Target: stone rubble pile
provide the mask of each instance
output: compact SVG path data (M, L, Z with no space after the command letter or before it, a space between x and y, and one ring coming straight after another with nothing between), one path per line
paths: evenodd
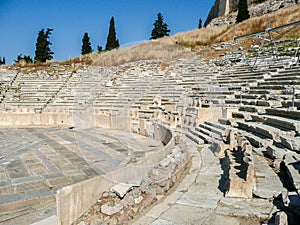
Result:
M79 225L96 224L124 224L135 217L140 214L152 204L157 201L173 187L180 179L187 169L191 159L189 155L177 147L171 153L149 172L147 176L145 176L139 186L133 186L129 184L120 184L115 187L114 186L110 192L104 192L95 205L75 223Z

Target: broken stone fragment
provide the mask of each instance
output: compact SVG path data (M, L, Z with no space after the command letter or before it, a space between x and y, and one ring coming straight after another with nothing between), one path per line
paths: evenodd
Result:
M288 151L282 148L279 148L273 145L269 145L271 146L267 146L267 152L270 157L275 159L279 159L282 160L287 152Z
M282 212L277 212L275 218L275 225L288 225L288 223L287 214L285 212L281 211Z
M139 197L134 199L135 204L139 204L143 199L142 195L141 197L140 195Z
M171 160L170 158L164 158L159 164L160 166L165 167L166 167L170 164Z
M105 204L101 206L101 212L106 215L110 216L115 214L122 210L123 208L124 207L120 204L117 204L113 206L110 206L106 204Z
M292 137L280 136L280 138L282 145L283 145L289 149L295 151L299 152L300 150L300 139L296 137Z
M132 189L132 185L123 183L120 183L111 188L111 191L115 193L120 197L123 198L126 194L126 193Z

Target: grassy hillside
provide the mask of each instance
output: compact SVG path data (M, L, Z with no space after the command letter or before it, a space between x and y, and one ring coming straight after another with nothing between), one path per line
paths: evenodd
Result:
M194 54L198 54L207 59L216 57L216 53L210 47L211 45L224 42L229 42L233 41L234 31L235 30L237 36L263 31L266 29L266 16L261 16L259 17L255 17L241 23L233 25L227 25L193 30L188 32L179 33L169 37L165 37L155 41L150 41L146 43L128 48L116 50L99 54L95 54L88 56L91 57L94 65L116 65L122 63L147 59L175 59L184 56L191 56ZM269 19L272 27L276 27L296 21L300 21L300 5L296 5L292 7L283 9L276 12L269 14ZM284 38L300 38L300 26L298 25L291 27L279 31L276 35L275 39Z
M224 42L229 42L233 41L234 31L237 36L263 31L266 29L266 16L257 17L251 18L241 23L233 25L227 25L216 27L198 29L187 32L178 33L172 36L150 41L145 43L130 47L117 49L107 52L103 52L99 54L95 53L83 56L80 56L74 59L59 63L61 65L69 65L73 68L80 66L82 64L89 64L101 66L114 66L130 62L142 60L153 60L158 59L173 60L184 57L191 57L196 54L206 59L216 58L220 53L211 48L212 45ZM300 21L300 4L287 8L269 14L269 19L272 27L275 27L293 22ZM286 38L300 38L300 25L290 27L273 34L276 40ZM31 67L36 69L44 66L42 65L31 64L33 65L25 65L25 67ZM24 65L16 65L19 67L24 67ZM44 65L49 67L49 63ZM248 41L249 46L252 42Z

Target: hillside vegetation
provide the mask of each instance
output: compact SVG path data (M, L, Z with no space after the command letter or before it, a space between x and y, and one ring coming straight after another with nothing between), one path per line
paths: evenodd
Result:
M82 56L64 62L58 63L65 66L69 65L71 66L85 64L100 66L114 66L130 62L145 60L154 60L158 59L167 60L173 60L184 57L187 58L192 57L196 54L205 59L209 59L217 57L220 53L212 49L210 46L224 42L232 42L234 34L237 36L263 31L266 29L267 20L265 16L251 18L241 23L231 25L227 25L198 29L186 32L178 33L172 36L149 41L145 43L137 45L131 47L115 49L110 51L105 51L101 53L93 53ZM279 10L268 15L271 27L275 27L297 21L300 21L300 4L291 7ZM300 38L300 25L295 25L275 33L275 39L278 40L284 38ZM15 65L18 67L24 67L37 69L43 66L41 65L29 64L31 65ZM45 65L49 66L49 62Z
M128 62L149 59L167 59L167 60L179 58L183 56L191 56L196 53L205 58L211 58L215 56L210 47L212 45L224 42L229 42L233 41L234 29L237 36L263 31L266 29L266 16L257 17L251 18L241 23L233 25L228 25L198 29L187 32L179 33L169 37L165 37L158 40L146 42L142 44L127 48L115 50L98 54L92 54L88 56L92 59L94 65L106 65L104 66L116 65ZM273 28L279 26L300 20L300 5L295 5L295 6L279 10L279 11L269 14L269 20ZM276 38L300 38L300 26L296 25L279 31ZM207 54L201 54L201 52L205 53Z

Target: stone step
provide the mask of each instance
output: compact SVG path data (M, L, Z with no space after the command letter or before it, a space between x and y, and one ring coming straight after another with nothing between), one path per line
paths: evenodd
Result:
M261 97L260 95L254 94L246 94L244 93L242 94L238 93L240 94L236 94L233 96L237 99L240 99L242 95L242 99L257 99Z
M283 190L285 190L279 178L269 165L265 158L262 156L255 154L253 154L254 164L254 168L255 186L253 192L253 194L261 198L268 199L272 199L280 195Z
M293 76L287 73L283 73L285 74L275 75L270 78L266 78L265 81L276 81L281 80L279 81L294 80L299 80L300 78L300 76L295 75L297 74L296 72L294 76Z
M264 123L272 126L279 127L282 129L291 130L293 130L297 132L300 131L300 121L298 120L282 117L278 116L274 116L266 114L262 115L254 114L250 114L250 116L252 119L252 121L259 122L264 122Z
M230 128L231 127L226 124L223 124L219 122L207 121L204 122L204 123L216 128L217 128L221 130L226 131L226 129Z
M283 162L286 169L287 169L288 177L290 181L297 190L299 190L300 188L300 154L298 154L294 152L290 152L285 155Z
M220 199L219 204L223 207L217 207L216 212L217 214L226 216L229 215L237 217L248 218L252 216L254 216L262 221L265 221L263 220L269 221L272 216L272 214L276 212L277 210L269 199L254 198L250 199L236 198L227 198L225 197ZM242 222L241 224L246 224Z
M268 146L273 144L273 140L271 139L267 139L269 138L262 137L256 134L252 134L252 133L246 131L242 131L243 136L244 136L248 139L251 144L252 145L257 148L264 147Z
M254 88L258 89L271 90L284 90L287 88L282 84L283 85L279 84L270 84L262 83L258 83L258 85Z
M280 143L285 147L292 151L300 152L300 136L295 137L282 135L280 137Z
M258 84L259 86L263 85L261 86L266 85L300 85L300 81L296 79L294 80L295 79L280 80L276 79L278 80L267 81L259 82Z
M212 138L210 135L212 133L207 130L200 127L195 127L197 128L190 129L190 133L191 132L196 136L202 139L206 144L211 142Z
M261 114L264 114L265 112L266 107L261 106L257 106L245 105L243 107L243 105L239 107L239 111L252 112L253 114L253 112Z
M225 125L229 127L232 127L230 125L231 123L229 119L225 118L219 118L218 121L220 124Z
M251 94L256 95L254 94L258 95L256 94L263 95L267 95L271 93L271 92L270 90L266 90L258 89L255 87L250 87L249 91L248 89L249 94Z
M279 108L267 108L265 109L266 113L266 114L271 115L283 117L288 118L297 119L295 120L300 120L300 110L291 110Z
M186 132L185 136L198 145L199 144L204 144L204 140L195 135L191 132L187 133Z
M254 165L252 153L252 147L249 143L246 138L238 134L235 137L237 144L233 150L225 150L225 157L223 167L224 167L225 183L225 197L252 198L252 193L254 182Z
M256 105L256 100L252 100L254 99L250 100L242 99L242 101L239 99L225 99L224 102L225 100L225 104L229 104L240 105L242 102L242 105Z
M284 146L280 145L280 147L278 147L274 145L270 145L266 148L268 156L272 158L273 159L277 159L282 160L284 158L285 154L287 154L289 152Z
M224 133L224 131L220 129L205 123L204 124L200 124L199 127L200 127L209 131L210 131L210 135L208 136L212 136L222 138L222 137Z
M282 106L288 108L288 107L292 107L293 103L292 104L292 100L283 100L285 101L281 101ZM295 99L294 103L294 107L297 107L298 111L300 108L300 101L296 99Z
M238 111L236 112L232 112L232 118L239 119L244 119L246 121L251 121L252 119L252 115L256 114L255 113L242 111Z
M276 141L280 141L280 137L281 135L292 136L296 133L293 132L284 130L259 122L246 122L238 121L237 123L239 128L245 130L254 134L257 134L266 138L272 139Z

